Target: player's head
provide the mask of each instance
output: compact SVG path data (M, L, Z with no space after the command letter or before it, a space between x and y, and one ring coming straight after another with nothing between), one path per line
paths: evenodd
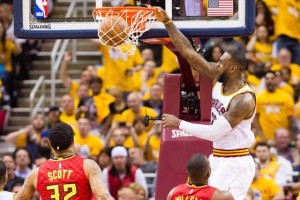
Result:
M210 175L210 166L209 162L207 158L204 154L198 153L196 154L195 154L188 160L187 165L187 170L191 185L192 184L198 184L207 183L207 181Z
M49 138L51 147L57 152L60 152L65 150L71 147L72 144L73 146L74 138L74 133L72 127L65 123L61 122L57 124L50 130Z
M223 83L229 80L230 76L231 77L241 76L244 71L245 71L246 65L246 58L243 52L239 51L231 50L227 50L221 57L219 62L217 63L218 69L220 74L219 75L218 81Z
M0 190L1 188L3 189L3 187L1 187L2 186L4 186L6 184L8 175L7 173L7 169L5 164L1 159L0 161Z

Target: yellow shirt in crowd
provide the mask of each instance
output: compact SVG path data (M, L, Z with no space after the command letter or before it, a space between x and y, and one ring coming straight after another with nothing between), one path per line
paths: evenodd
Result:
M262 62L266 62L271 61L272 58L271 54L272 56L272 43L267 44L261 43L257 41L256 41L254 45L254 52L255 58Z
M136 147L135 146L134 141L132 137L133 136L127 136L123 144L123 146L129 149L130 148ZM116 146L115 142L112 140L111 140L109 145L111 146L109 147L113 147Z
M126 73L128 70L132 70L136 65L141 65L143 64L143 60L141 56L140 51L137 49L133 55L126 55L119 52L119 51L107 46L103 45L99 46L99 50L102 54L103 58L103 67L99 69L101 71L96 73L103 79L103 85L104 89L108 89L112 87L118 87L122 90L128 92L133 91L134 87L133 78L133 76L127 76Z
M77 127L77 122L75 114L71 115L66 115L65 111L64 113L63 111L60 115L60 121L66 123L72 127L75 135L79 134L79 131Z
M291 70L291 78L292 80L291 79L292 84L298 84L298 83L300 80L300 66L296 64L293 63L289 65L289 67ZM280 64L276 64L272 66L271 69L271 70L276 71L278 71L282 69L282 66Z
M262 175L267 176L271 178L275 179L275 176L280 166L280 164L278 162L274 161L270 161L269 165L267 167L263 168L260 169L261 176Z
M82 138L79 134L74 137L74 143L81 146L86 145L88 146L90 150L90 154L94 156L98 156L100 152L104 147L103 143L102 142L99 137L98 137L94 135L90 134L85 138Z
M159 157L160 147L161 141L161 137L156 135L152 135L149 139L149 148L150 152L148 152L149 160L158 161Z
M179 65L177 57L173 52L169 50L166 46L162 45L162 62L161 69L163 72L167 72L169 73L179 68Z
M145 117L146 115L146 114L151 117L157 117L157 115L158 115L154 109L147 107L143 106L142 108L141 106L140 112L137 117L133 112L132 109L128 109L122 112L124 113L121 114L121 118L122 122L124 122L128 123L132 125L135 119L135 118L140 117ZM148 127L151 127L151 124L154 122L150 122L150 126Z
M261 127L263 133L266 139L274 139L274 133L277 128L284 128L289 129L289 124L288 117L292 116L294 111L294 104L293 100L290 95L283 91L278 88L273 94L265 90L257 94L257 106L256 108L259 115L259 123Z
M11 72L12 70L12 54L15 54L16 52L16 47L13 41L9 39L6 39L5 42L5 50L3 50L3 46L1 42L0 45L0 64L3 64L7 72Z
M93 96L93 101L97 110L97 121L98 123L102 122L102 120L110 114L109 104L115 101L115 98L111 95L103 92L103 93L98 94L100 95Z
M282 190L276 183L272 178L261 175L258 179L254 179L252 183L251 182L251 187L250 187L252 190L256 190L260 192L261 198L263 200L271 200L276 194Z
M280 35L286 35L292 38L294 38L300 40L300 3L295 0L277 0L277 3L278 13L276 17L275 24L275 35L276 37Z
M79 83L74 81L72 81L71 86L69 90L69 94L73 97L74 101L74 107L77 108L79 104L80 99L79 98L77 94L77 91L79 87ZM93 96L92 95L92 91L93 90L89 89L89 95Z

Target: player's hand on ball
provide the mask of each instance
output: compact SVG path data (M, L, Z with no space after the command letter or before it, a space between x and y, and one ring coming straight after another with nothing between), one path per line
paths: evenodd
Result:
M178 128L179 120L180 119L176 117L176 116L168 114L164 114L162 115L162 119L163 127L166 128Z
M157 20L162 22L166 22L170 20L165 10L160 7L155 7L156 11L156 12L155 16Z

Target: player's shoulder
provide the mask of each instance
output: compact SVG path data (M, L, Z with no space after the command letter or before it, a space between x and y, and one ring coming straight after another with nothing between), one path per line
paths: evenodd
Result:
M232 195L229 191L222 191L218 189L217 188L213 194L211 199L214 200L221 200L219 199L226 200L234 200L233 196Z
M100 169L99 165L93 160L91 159L84 159L83 164L84 171L87 173L89 173Z
M256 98L256 97L254 93L249 91L248 91L246 92L245 92L238 94L237 95L233 97L233 101L237 102L238 104L238 105L242 106L246 106L246 105L248 106L254 104L255 106Z

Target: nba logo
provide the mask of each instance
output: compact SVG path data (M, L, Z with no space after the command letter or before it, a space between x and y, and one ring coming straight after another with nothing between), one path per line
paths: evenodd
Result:
M48 17L48 0L35 0L34 3L34 14L35 18L39 19L43 19Z

